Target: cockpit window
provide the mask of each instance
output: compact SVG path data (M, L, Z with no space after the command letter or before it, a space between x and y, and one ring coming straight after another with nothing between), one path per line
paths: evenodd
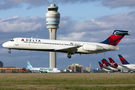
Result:
M9 40L13 42L15 40L13 39Z

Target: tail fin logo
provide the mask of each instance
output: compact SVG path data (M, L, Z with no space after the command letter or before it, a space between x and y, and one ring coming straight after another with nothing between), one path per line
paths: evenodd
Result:
M111 66L115 67L116 69L118 66L118 64L111 58L109 58L109 60L111 64Z
M123 55L118 54L119 57L122 64L130 64L121 56Z
M104 64L107 66L111 65L109 63L106 59L103 59L102 62Z
M32 67L30 63L29 62L28 60L27 62L27 67L28 69L32 69Z
M101 42L102 43L103 43L115 46L120 42L125 35L129 35L128 32L128 31L119 30L115 30L112 35L108 37L105 41Z

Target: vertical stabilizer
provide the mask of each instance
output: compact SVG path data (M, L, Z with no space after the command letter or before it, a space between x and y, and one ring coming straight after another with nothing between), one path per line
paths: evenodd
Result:
M103 68L103 64L100 62L98 62L101 69Z
M128 31L119 30L115 30L112 35L111 35L104 41L100 43L103 43L115 46L120 42L125 35L129 35L128 32Z
M104 60L101 60L103 64L105 67L110 66L110 64L106 59L102 59Z
M27 69L31 70L33 68L29 61L27 61Z
M123 55L118 54L120 60L122 64L129 64L129 62L125 60L122 56Z
M108 58L111 64L111 66L115 67L116 69L118 66L118 65L112 58Z

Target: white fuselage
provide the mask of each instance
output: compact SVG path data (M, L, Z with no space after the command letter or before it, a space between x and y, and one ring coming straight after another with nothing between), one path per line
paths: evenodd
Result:
M129 70L129 68L125 66L121 65L118 65L117 69L118 68L120 70Z
M9 41L4 43L3 46L4 47L10 49L26 50L41 51L47 51L62 52L67 53L69 52L73 54L75 53L86 54L99 53L107 51L118 50L119 50L119 47L114 46L102 43L98 43L84 42L70 41L54 40L45 39L29 38L15 38Z
M40 68L36 68L32 67L30 70L33 72L39 72L43 73L41 72L52 73L60 73L62 71L58 70L58 68L46 68L42 67Z
M131 70L134 71L135 71L135 64L122 64L124 65L120 65L126 67Z
M110 72L113 71L105 68L100 69L107 72Z
M118 69L111 66L108 66L104 68L114 71L118 71Z

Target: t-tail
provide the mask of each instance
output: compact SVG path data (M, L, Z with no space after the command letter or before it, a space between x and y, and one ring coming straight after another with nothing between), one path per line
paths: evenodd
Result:
M129 31L119 30L115 30L112 35L111 35L104 41L100 43L103 43L115 46L120 42L125 35L129 35L128 32Z
M29 61L27 61L27 69L31 69L30 70L33 68Z
M108 58L110 62L111 66L115 67L116 69L118 66L118 65L112 58Z
M120 60L122 64L129 64L129 62L125 60L122 56L123 55L118 54Z
M104 59L102 60L101 60L104 66L104 67L111 66L109 62L105 59Z
M100 62L98 62L101 69L102 67L103 69L103 64Z

